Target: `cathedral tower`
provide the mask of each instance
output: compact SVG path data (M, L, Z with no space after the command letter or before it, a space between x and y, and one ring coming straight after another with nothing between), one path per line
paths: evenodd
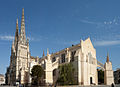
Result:
M16 25L15 40L13 42L11 50L11 57L10 66L10 70L9 74L10 72L10 76L9 79L10 77L10 82L9 84L13 85L19 82L19 83L24 84L29 82L29 78L28 74L29 68L30 56L29 47L29 43L28 38L26 41L25 28L24 13L24 9L22 9L22 14L21 25L20 32L19 34L18 19L17 20Z

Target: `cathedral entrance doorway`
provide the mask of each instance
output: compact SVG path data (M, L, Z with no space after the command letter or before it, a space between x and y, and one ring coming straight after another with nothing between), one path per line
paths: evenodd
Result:
M92 77L90 77L90 84L94 83L92 81Z

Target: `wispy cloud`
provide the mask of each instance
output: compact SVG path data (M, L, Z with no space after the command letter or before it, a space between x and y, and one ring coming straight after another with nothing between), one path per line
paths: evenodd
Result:
M81 22L91 24L97 24L95 25L99 24L99 23L91 21L85 20L80 20Z
M0 35L0 40L9 41L13 41L14 40L14 36L10 35ZM26 37L30 40L28 41L40 41L42 39L40 38L28 37Z
M106 24L105 26L104 22L101 22L89 20L80 20L80 22L88 24L95 25L96 27L96 29L106 28Z
M104 21L104 24L107 25L120 25L120 21L119 23L120 19L120 17L118 16L119 17L114 17L113 19L108 21Z
M96 41L94 42L94 46L105 46L116 45L120 44L120 40L111 41L107 41L103 40L105 41Z
M112 18L114 19L109 20L107 19L103 21L92 20L91 18L84 19L80 19L80 22L84 23L89 24L95 25L97 29L110 29L115 27L116 26L120 25L120 17L119 16L117 17Z
M10 41L14 39L14 36L8 35L1 35L0 38L0 40L9 40Z

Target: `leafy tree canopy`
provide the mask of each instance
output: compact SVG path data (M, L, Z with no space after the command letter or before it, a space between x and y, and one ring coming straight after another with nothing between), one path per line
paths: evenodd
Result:
M44 73L44 72L43 68L39 65L35 65L35 67L34 65L31 71L32 81L33 84L39 84L39 82Z

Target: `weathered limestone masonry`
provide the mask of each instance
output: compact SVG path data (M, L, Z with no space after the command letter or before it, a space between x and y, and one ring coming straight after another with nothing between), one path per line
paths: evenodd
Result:
M59 66L68 63L72 63L74 68L75 68L75 78L79 85L89 85L93 84L98 85L98 76L97 72L98 62L96 58L96 50L93 46L91 41L88 37L85 41L81 40L79 44L75 45L70 46L72 47L66 48L58 52L50 54L48 49L46 57L43 51L43 55L41 58L37 57L36 58L31 56L30 54L29 47L29 43L28 39L26 40L25 30L24 9L22 11L22 16L20 33L19 34L18 23L18 19L16 23L16 28L15 39L13 42L11 49L10 65L8 68L6 73L8 82L7 84L13 85L18 83L23 84L31 83L32 82L31 75L30 77L31 70L34 65L41 65L43 68L45 72L45 78L42 80L46 83L44 84L55 84L59 75L58 65ZM109 61L109 57L107 57L107 60L104 66L98 65L101 67L105 70L105 84L107 85L111 85L113 82L114 84L113 77L112 63Z

